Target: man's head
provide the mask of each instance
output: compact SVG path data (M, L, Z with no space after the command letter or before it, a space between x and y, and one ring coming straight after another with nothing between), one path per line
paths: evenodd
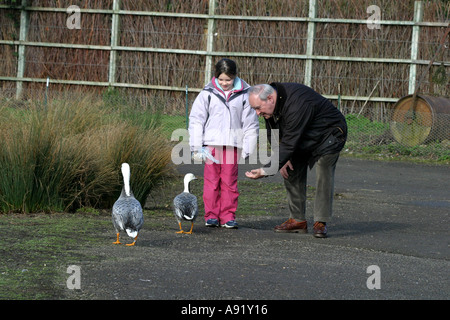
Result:
M250 105L256 112L258 116L262 116L266 119L272 117L274 112L277 98L277 94L274 88L267 84L261 84L250 87L248 91L249 97L249 101Z

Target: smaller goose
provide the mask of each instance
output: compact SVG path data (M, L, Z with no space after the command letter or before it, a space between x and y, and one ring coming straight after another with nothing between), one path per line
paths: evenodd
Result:
M121 167L124 183L121 193L118 199L114 204L112 210L112 219L113 225L116 231L117 241L112 244L121 244L119 237L120 231L126 231L127 234L134 239L133 243L125 245L130 246L134 246L136 242L139 233L144 221L142 208L140 203L134 196L131 190L129 180L130 182L130 167L128 163L123 163Z
M173 202L175 215L180 229L177 233L181 233L192 234L194 222L198 214L198 210L197 197L189 192L189 182L197 178L191 173L187 173L184 178L184 191L175 197ZM189 232L182 231L181 222L182 220L191 221L191 228Z

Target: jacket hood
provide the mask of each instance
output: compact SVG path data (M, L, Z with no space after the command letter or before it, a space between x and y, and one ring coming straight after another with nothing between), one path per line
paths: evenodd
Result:
M243 80L238 77L237 76L234 80L234 84L232 89L231 92L236 93L242 91L250 86ZM211 81L205 88L206 89L215 89L224 95L224 91L220 85L219 85L217 77L213 77Z

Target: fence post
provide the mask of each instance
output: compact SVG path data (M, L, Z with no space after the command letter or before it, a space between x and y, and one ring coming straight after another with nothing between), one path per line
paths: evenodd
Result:
M18 77L19 79L16 84L16 99L20 99L22 96L23 87L23 83L20 79L24 77L25 67L26 62L25 57L25 50L26 46L23 44L19 44L18 51L17 79ZM26 41L27 39L29 23L29 15L25 7L27 6L27 0L22 0L21 5L22 5L20 18L20 22L19 41Z
M185 112L186 126L186 130L190 129L189 128L189 108L188 91L188 85L186 85L185 100Z
M211 54L213 50L214 33L215 29L215 22L214 17L216 4L216 0L209 0L209 9L208 13L209 15L208 22L207 37L207 41L206 45L207 45L206 51L207 51L206 57L205 68L205 74L204 85L208 84L212 77L211 75L212 61L212 56Z
M307 38L307 43L306 54L309 58L313 55L313 51L315 32L315 21L308 21ZM305 63L305 67L304 84L308 86L311 86L312 73L312 69L313 59L307 59ZM317 0L309 0L309 18L316 18L317 6Z
M417 60L418 56L419 40L419 36L420 28L418 25L414 25L412 30L411 49L411 60ZM416 85L417 71L417 65L413 61L410 66L409 82L409 86L408 93L413 94L415 90ZM421 22L423 18L423 5L422 1L415 1L414 8L414 23Z
M112 24L111 27L111 46L110 53L109 72L108 81L110 88L116 81L116 71L117 51L113 48L118 45L119 29L119 16L118 12L120 9L120 0L114 0L113 3Z

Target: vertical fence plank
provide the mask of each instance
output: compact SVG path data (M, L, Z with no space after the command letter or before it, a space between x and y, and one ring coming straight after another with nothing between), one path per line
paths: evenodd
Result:
M27 5L27 0L22 0L22 6L20 18L20 28L19 41L23 41L23 42L27 41L27 37L29 24L29 14L25 8ZM26 46L23 44L19 44L18 51L17 78L21 79L24 77L26 60L25 57L25 52ZM20 80L16 82L16 98L19 99L21 98L23 90L23 82Z
M307 43L306 54L309 58L313 55L313 51L315 32L315 21L308 21L307 38ZM311 87L312 69L313 59L307 59L305 62L305 67L304 84ZM309 0L309 18L312 19L316 18L317 10L317 0Z
M410 66L409 83L409 88L408 90L409 94L413 94L415 90L416 85L417 71L417 64L414 63L414 60L417 60L418 56L419 41L419 37L420 27L416 25L412 27L411 53L411 60L413 60ZM414 8L414 22L421 22L423 18L423 5L422 1L415 1Z
M108 81L110 88L116 81L116 72L117 50L113 49L118 45L119 33L119 16L118 12L120 9L120 0L114 0L113 3L112 26L111 24L111 44L110 55L109 72Z
M211 73L212 65L212 57L211 53L213 52L213 47L215 27L215 21L214 17L216 4L216 0L209 0L209 9L208 13L209 15L208 22L206 50L205 74L204 83L205 85L208 84L212 77Z

